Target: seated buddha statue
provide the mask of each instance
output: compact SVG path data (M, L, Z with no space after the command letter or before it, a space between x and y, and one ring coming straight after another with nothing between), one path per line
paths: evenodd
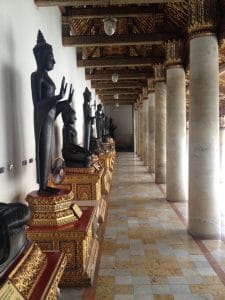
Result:
M61 114L64 125L63 126L63 144L62 155L64 159L66 167L89 167L92 163L92 159L91 152L77 144L77 133L74 127L75 122L76 118L76 114L75 110L71 107L71 104L72 98L71 101L67 103L63 110Z
M10 264L18 255L22 249L26 246L27 240L24 231L24 227L28 222L30 215L29 209L26 205L19 203L12 203L8 204L4 203L0 203L0 277Z

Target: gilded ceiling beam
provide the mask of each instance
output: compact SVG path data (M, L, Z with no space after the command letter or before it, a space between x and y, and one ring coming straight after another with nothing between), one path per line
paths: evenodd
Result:
M129 94L129 96L125 95L119 95L119 100L126 100L128 99L133 101L137 99L138 95L136 94L132 95L134 94ZM102 101L113 100L111 99L115 100L113 96L114 95L99 95L99 97Z
M75 6L96 5L103 5L101 4L108 5L116 5L120 4L124 5L129 4L137 4L137 0L105 0L104 2L101 0L94 0L90 1L84 0L35 0L36 5L41 6ZM186 1L184 0L142 0L141 3L144 4L162 3L181 2Z
M123 102L117 101L118 104L119 102L119 105L134 105L135 103L135 101L128 101L130 100ZM115 102L103 102L104 106L105 105L115 106L116 102L114 101Z
M76 18L80 19L85 18L103 18L111 16L118 17L137 17L141 16L156 17L154 16L159 17L160 13L156 11L155 7L149 6L138 6L118 7L113 6L111 7L103 7L87 8L89 7L83 8L70 8L66 16L63 16L63 20L67 23L70 19L74 19Z
M119 75L119 79L145 79L148 77L152 76L152 72L147 73L137 72L131 72L122 74L119 69L118 71L116 71ZM96 74L85 74L86 80L90 80L94 81L99 80L111 80L111 79L113 72L112 72L109 74L100 73Z
M142 88L144 85L145 84L135 81L128 82L124 81L125 82L109 83L101 83L91 82L91 88L102 89L106 89L123 88L132 88L130 89L138 88ZM145 85L146 87L146 84Z
M161 61L160 60L159 58L142 57L138 57L134 56L135 57L117 58L96 58L81 60L83 59L77 59L77 66L80 67L112 67L119 66L123 67L132 66L151 66L156 63Z
M97 95L112 95L117 94L121 95L119 94L127 95L129 94L136 95L140 93L142 93L142 89L104 89L106 90L102 89L96 89L95 91Z
M151 33L147 34L141 33L143 34L115 34L111 36L105 35L95 35L89 36L91 35L68 36L63 36L63 45L68 46L87 47L110 46L117 45L115 46L128 45L160 45L166 41L170 39L177 38L175 33Z

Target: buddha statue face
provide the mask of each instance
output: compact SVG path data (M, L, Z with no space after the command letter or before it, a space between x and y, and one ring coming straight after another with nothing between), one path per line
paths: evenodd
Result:
M100 111L102 110L102 104L98 104L97 106L97 110Z
M64 124L65 125L74 124L76 119L76 113L74 109L69 105L71 104L67 104L63 111L62 112L62 117Z
M55 61L52 50L50 48L43 51L43 56L41 60L41 66L44 70L49 71L53 69L54 67Z

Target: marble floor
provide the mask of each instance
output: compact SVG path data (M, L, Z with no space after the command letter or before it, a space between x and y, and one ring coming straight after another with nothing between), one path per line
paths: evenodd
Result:
M104 239L102 247L102 253L96 288L95 296L83 296L84 290L71 289L62 291L60 299L111 300L173 300L189 300L206 299L225 300L225 237L223 235L221 240L205 240L195 239L187 234L186 225L187 203L170 203L165 200L165 186L155 184L153 176L147 172L146 168L137 156L132 153L118 153L114 171Z

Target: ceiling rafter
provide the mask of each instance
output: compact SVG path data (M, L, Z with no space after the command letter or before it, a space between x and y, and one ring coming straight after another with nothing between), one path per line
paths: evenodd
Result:
M102 0L88 0L90 1L84 0L35 0L36 5L41 6L76 6L74 7L89 5L102 5ZM137 0L104 0L104 5L119 5L137 4ZM143 4L151 4L164 3L179 2L183 2L186 0L141 0L142 5Z
M63 20L67 22L72 18L72 19L76 18L80 19L85 18L103 18L111 16L118 17L138 17L142 16L155 17L160 17L160 15L164 15L157 10L153 7L149 6L135 6L121 7L117 7L111 6L113 7L103 7L87 8L89 7L83 8L69 8L66 13L63 17Z
M115 46L126 45L160 45L169 39L182 38L174 33L143 33L139 34L117 34L112 36L104 35L83 35L63 36L63 45L66 46L89 47L104 46L110 46L117 45Z

